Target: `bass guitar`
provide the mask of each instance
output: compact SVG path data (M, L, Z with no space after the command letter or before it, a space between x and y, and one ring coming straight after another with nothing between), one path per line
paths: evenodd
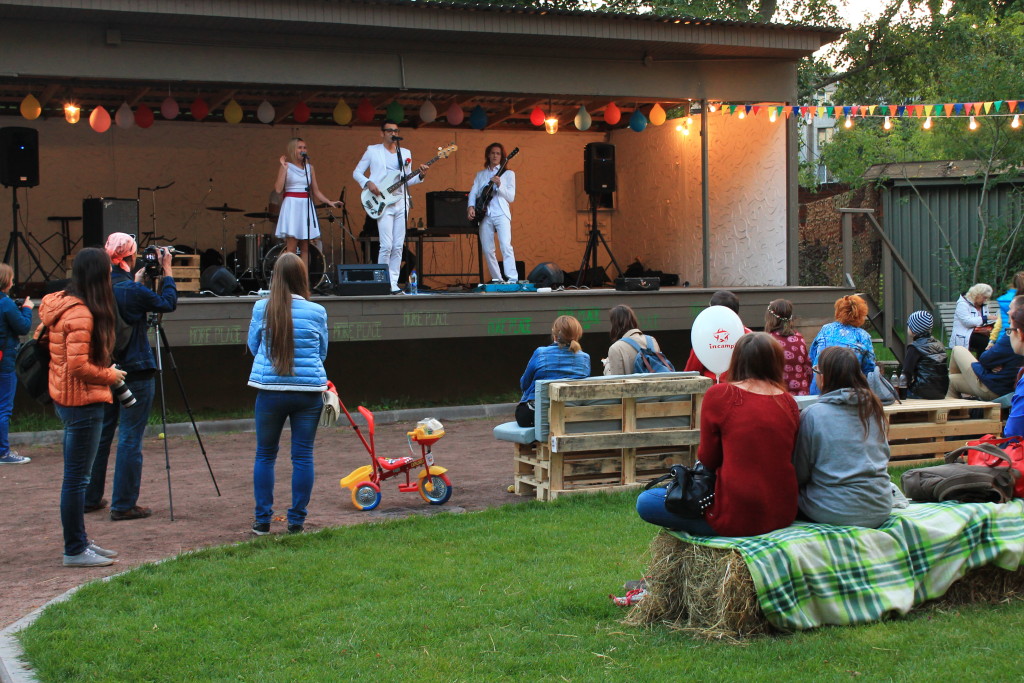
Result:
M399 201L403 195L402 188L414 177L419 174L419 169L403 176L400 171L388 176L385 187L377 187L382 195L376 195L368 189L363 189L360 199L364 209L371 218L378 219L388 207ZM458 149L454 143L447 147L439 149L438 154L424 164L429 166L439 160L448 157Z
M480 225L486 216L487 210L496 190L496 186L493 182L488 182L480 193L476 199L474 206L474 217L471 221L475 228ZM494 177L500 177L505 173L508 162L518 154L520 148L516 147L509 153L500 166Z

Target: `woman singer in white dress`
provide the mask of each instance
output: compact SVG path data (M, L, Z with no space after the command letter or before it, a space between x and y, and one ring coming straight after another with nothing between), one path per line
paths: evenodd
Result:
M285 251L299 254L304 263L309 267L309 241L320 238L320 231L314 203L310 199L310 191L316 200L338 209L343 205L342 201L330 201L318 188L314 170L309 160L306 143L300 138L292 138L287 144L287 154L280 157L280 167L275 185L275 191L283 195L275 236L285 240Z

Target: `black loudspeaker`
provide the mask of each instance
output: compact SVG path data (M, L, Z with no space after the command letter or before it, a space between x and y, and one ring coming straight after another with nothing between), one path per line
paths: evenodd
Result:
M391 290L389 275L387 266L383 264L350 264L350 265L337 265L337 281L333 289L335 295L343 296L389 295Z
M555 287L562 286L564 282L564 273L557 265L551 262L546 262L538 265L531 271L528 277L528 281L539 287Z
M200 279L200 289L204 291L208 291L218 296L226 296L235 294L239 292L241 287L238 281L230 271L223 267L214 265L216 266L210 266L203 270Z
M107 238L111 233L118 232L138 236L138 199L98 198L88 198L83 200L82 216L83 220L83 247L104 247Z
M5 127L0 129L0 184L10 187L36 187L39 183L38 130L33 128L19 127Z
M468 192L458 191L436 191L426 193L427 209L427 231L433 233L463 233L476 234L477 228L472 225L467 216L468 202Z
M616 190L615 157L615 148L613 144L592 142L585 145L584 164L584 189L587 194L596 195L610 194Z
M525 262L520 260L515 261L517 273L510 275L505 273L503 260L499 260L498 263L500 272L503 279L510 279L523 280L525 272Z

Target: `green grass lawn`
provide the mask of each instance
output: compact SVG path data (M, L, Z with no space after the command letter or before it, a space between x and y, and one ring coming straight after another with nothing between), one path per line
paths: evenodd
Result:
M446 514L328 530L304 536L274 536L191 554L84 587L68 601L49 608L20 638L41 681L223 680L266 681L400 680L457 681L845 680L858 677L910 680L962 678L973 670L994 681L1021 677L1014 653L1024 621L1024 603L969 607L953 611L925 610L905 618L865 626L828 628L794 635L755 639L741 646L703 641L664 628L642 629L621 625L624 611L612 605L608 593L622 594L622 581L642 576L648 543L658 530L640 521L633 510L634 493L580 496L457 515Z

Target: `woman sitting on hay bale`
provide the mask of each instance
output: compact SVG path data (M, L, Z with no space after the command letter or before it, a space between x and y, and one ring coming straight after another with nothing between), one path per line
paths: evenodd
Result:
M818 402L802 411L794 458L797 480L800 488L799 507L801 513L813 522L878 528L889 516L893 505L893 494L887 470L890 452L886 437L886 424L881 402L869 388L856 354L847 347L830 347L823 350L814 369L823 392Z
M702 402L698 458L703 465L716 473L714 501L701 520L685 518L665 510L665 488L645 490L638 498L637 509L641 517L650 523L703 536L752 536L788 526L794 521L797 511L797 482L792 457L799 421L799 412L795 401L783 383L783 349L768 333L756 332L741 336L735 345L728 373L729 381L711 386Z

